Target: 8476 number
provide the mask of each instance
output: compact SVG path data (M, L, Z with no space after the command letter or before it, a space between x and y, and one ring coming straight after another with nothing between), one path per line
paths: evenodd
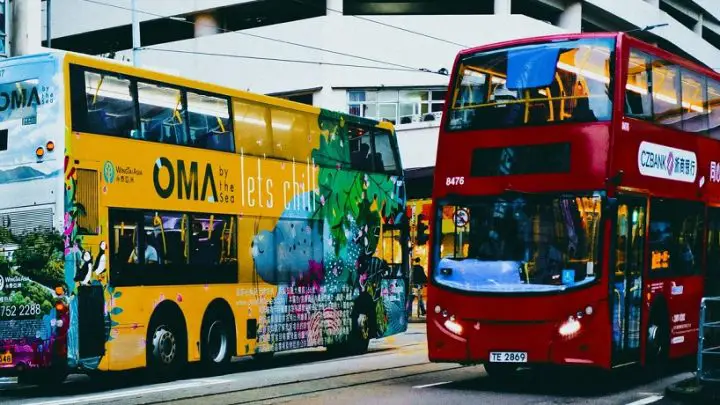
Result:
M464 176L456 176L452 177L446 177L446 186L455 185L464 185L465 181L465 180Z

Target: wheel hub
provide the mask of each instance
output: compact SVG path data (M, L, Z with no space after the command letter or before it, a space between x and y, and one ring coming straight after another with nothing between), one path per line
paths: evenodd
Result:
M358 317L357 321L358 329L360 332L363 339L368 339L369 337L369 333L368 316L364 314L360 314Z
M154 335L154 344L159 355L159 359L165 364L168 365L172 363L176 355L176 343L175 336L169 331L163 328L159 328Z
M221 362L226 356L228 348L228 339L227 334L221 321L215 321L210 327L208 331L207 343L209 350L209 354L213 361L217 363Z

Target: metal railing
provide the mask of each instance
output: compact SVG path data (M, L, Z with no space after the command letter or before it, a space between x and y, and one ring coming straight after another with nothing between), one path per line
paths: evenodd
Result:
M698 385L710 383L720 383L720 296L702 298L700 308L700 317L698 337L697 368L696 376Z

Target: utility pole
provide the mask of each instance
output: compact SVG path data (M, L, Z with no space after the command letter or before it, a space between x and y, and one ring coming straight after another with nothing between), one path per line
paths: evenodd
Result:
M41 22L42 16L40 0L14 0L11 2L5 0L6 5L11 5L10 52L10 56L17 56L31 54L40 51L42 43L42 31Z
M133 53L133 66L140 66L139 60L139 56L141 43L140 36L140 29L139 20L137 14L136 4L136 0L132 0L131 6L132 10L132 31Z
M46 0L46 36L47 48L52 48L51 42L52 40L52 23L51 19L52 17L51 8L52 0Z

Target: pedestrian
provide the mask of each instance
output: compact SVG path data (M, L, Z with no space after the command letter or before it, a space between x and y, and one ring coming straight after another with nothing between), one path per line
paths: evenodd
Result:
M414 259L413 272L413 282L414 286L413 291L413 295L417 296L418 302L418 316L425 316L426 312L425 303L423 297L423 289L427 281L427 278L425 274L424 269L420 264L420 257ZM412 304L414 300L414 296L411 302L410 312L412 310Z

